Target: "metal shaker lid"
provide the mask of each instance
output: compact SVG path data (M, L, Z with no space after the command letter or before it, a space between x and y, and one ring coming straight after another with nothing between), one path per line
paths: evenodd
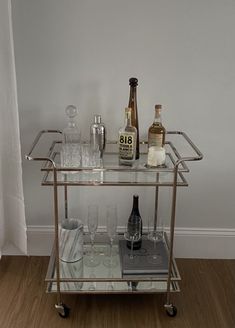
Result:
M94 114L94 121L96 124L100 124L101 122L101 115L96 114L95 116Z

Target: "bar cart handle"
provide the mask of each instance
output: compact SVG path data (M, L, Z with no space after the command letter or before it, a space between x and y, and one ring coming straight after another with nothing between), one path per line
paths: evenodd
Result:
M30 160L41 161L50 161L53 165L54 166L55 164L53 160L51 158L47 157L33 157L32 154L34 150L38 144L40 139L41 139L42 135L46 133L54 133L61 134L63 133L59 130L41 130L37 135L31 146L29 153L25 155L25 157L26 159L32 161Z

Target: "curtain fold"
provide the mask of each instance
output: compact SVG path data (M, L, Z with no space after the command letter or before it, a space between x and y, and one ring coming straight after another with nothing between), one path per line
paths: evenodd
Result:
M22 166L20 140L19 123L16 80L13 37L12 29L11 0L0 0L0 254L6 251L7 246L15 247L25 254L27 253L27 230L25 218L25 213L22 178Z

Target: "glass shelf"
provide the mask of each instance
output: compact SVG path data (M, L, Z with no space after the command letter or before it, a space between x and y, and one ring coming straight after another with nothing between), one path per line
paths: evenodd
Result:
M118 162L118 155L115 151L117 148L117 144L108 144L107 148L99 167L91 168L85 167L71 168L61 168L60 163L59 148L61 144L60 142L54 142L50 149L51 149L50 156L56 164L57 170L57 184L62 185L107 186L123 185L130 186L136 185L141 186L173 186L174 170L174 166L178 155L176 151L172 152L173 147L171 143L166 145L166 164L164 167L150 168L146 168L147 158L147 146L145 143L141 145L140 149L141 151L139 160L135 162L133 166L120 166ZM46 163L42 169L42 171L46 171L42 181L42 185L47 186L53 185L53 175L51 163ZM179 165L178 173L177 186L189 186L182 172L190 172L184 162Z
M61 292L66 293L130 293L147 293L166 292L167 288L167 279L168 273L151 275L122 275L122 267L119 254L119 247L114 244L113 251L113 259L116 264L114 267L106 267L103 263L105 257L109 252L109 246L106 244L96 244L95 246L98 257L100 261L99 265L95 267L89 267L85 265L87 257L89 256L90 244L84 244L84 256L82 260L72 263L67 263L60 260L59 262L60 268L60 284ZM48 269L46 280L48 282L47 291L50 292L57 292L56 276L55 269L55 254L53 251ZM171 291L179 291L179 287L178 282L180 279L179 273L174 259L173 262L171 277ZM168 253L168 245L166 241L165 245Z

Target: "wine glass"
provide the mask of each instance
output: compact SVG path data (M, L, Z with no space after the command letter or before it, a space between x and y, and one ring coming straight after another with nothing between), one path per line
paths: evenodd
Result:
M108 267L114 267L117 265L117 261L113 256L113 243L116 235L117 225L117 209L116 205L108 205L106 211L106 220L107 234L109 238L110 242L110 244L109 253L107 257L105 257L103 264Z
M94 245L95 235L97 230L98 224L98 206L96 205L89 205L88 208L88 230L90 235L91 245L91 251L90 255L86 261L86 265L92 267L98 266L100 262L98 257L95 252Z
M129 257L130 264L131 263L135 263L137 259L135 257L133 253L134 243L140 240L141 238L141 218L136 216L135 221L131 222L128 222L127 229L124 234L124 238L131 243L131 251Z
M154 253L150 255L149 254L147 258L150 263L156 264L160 264L162 260L161 258L162 257L157 254L157 248L156 250L157 242L163 241L163 221L161 217L159 217L158 220L157 224L155 224L152 226L150 220L148 226L148 239L152 241L154 245L153 252Z

